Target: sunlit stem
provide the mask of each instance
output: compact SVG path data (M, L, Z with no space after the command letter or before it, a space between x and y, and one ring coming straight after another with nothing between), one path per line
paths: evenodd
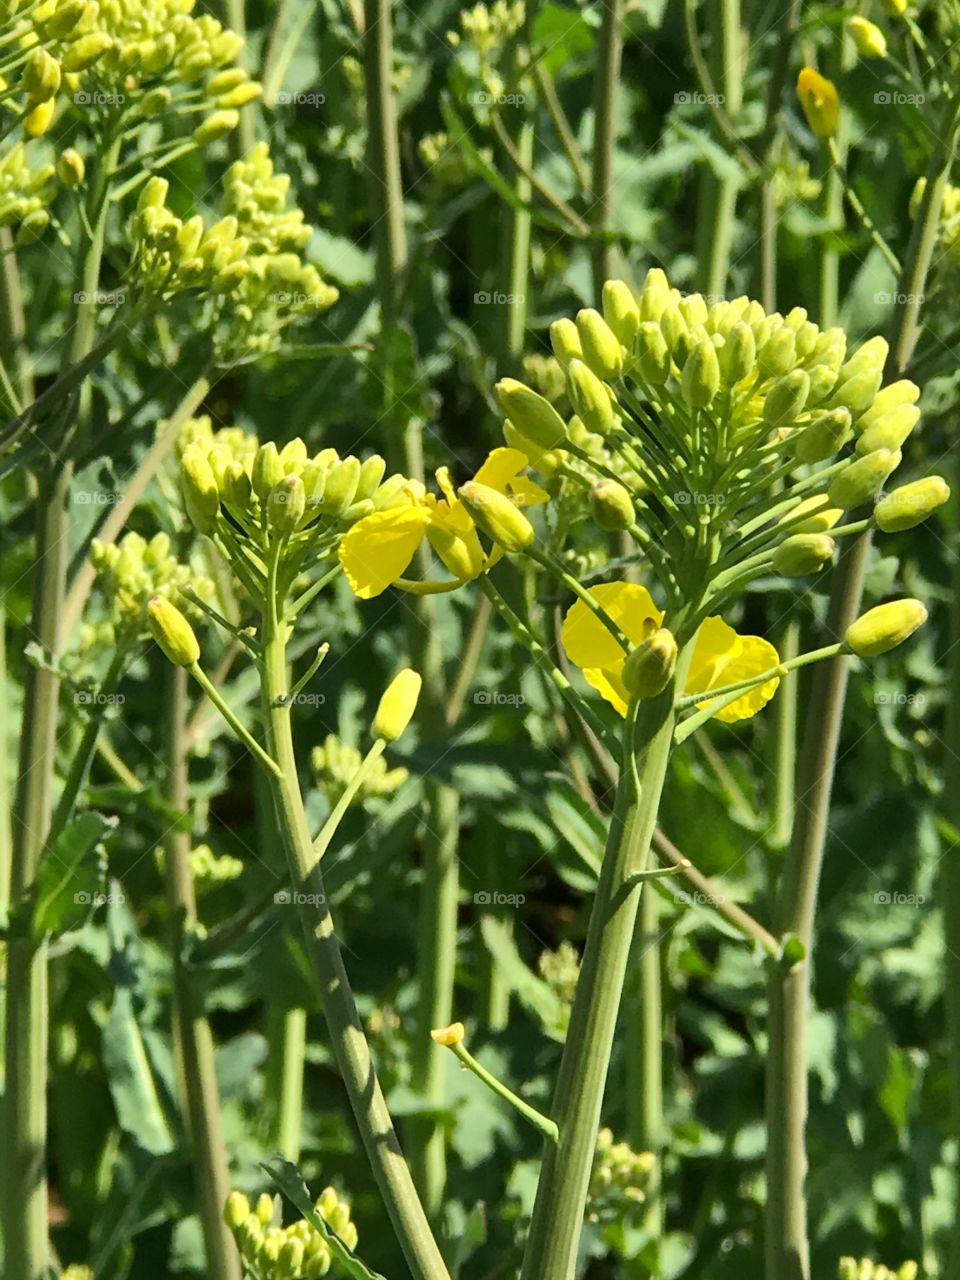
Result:
M448 1046L460 1062L497 1095L507 1102L545 1137L555 1143L559 1141L559 1132L557 1124L521 1098L483 1066L473 1057L462 1043Z
M368 777L376 761L382 757L387 745L383 738L376 740L350 780L314 841L313 849L317 862L322 858L353 800Z
M280 774L280 766L253 737L230 708L198 663L194 663L189 669L191 674L237 736L271 773Z

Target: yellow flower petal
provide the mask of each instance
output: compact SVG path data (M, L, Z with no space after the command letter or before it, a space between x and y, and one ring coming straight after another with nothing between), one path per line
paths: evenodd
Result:
M505 494L508 486L529 464L526 455L519 450L506 447L499 447L491 452L474 477L476 481Z
M412 560L431 521L431 514L425 507L409 505L374 513L357 522L346 534L340 545L339 558L352 590L360 599L369 599L378 595L402 576Z
M571 661L585 670L599 669L608 675L618 675L625 659L624 652L608 628L583 602L578 600L566 614L561 633L563 647ZM624 580L591 587L591 594L629 640L636 644L644 638L644 624L652 619L659 626L663 618L645 587Z
M585 668L583 674L585 679L621 716L625 716L628 704L628 695L620 677L619 671L607 670L596 668Z
M774 646L760 637L739 635L719 618L707 618L699 630L685 689L687 693L694 694L747 680L779 665L780 658ZM762 685L747 691L733 702L718 712L716 718L726 723L752 717L773 697L780 680L775 677ZM707 698L699 707L709 707L711 701Z

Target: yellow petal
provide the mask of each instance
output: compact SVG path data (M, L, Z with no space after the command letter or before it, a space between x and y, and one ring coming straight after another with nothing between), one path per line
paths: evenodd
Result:
M628 700L626 691L618 672L596 668L587 668L583 670L584 679L622 716L626 715Z
M510 495L519 507L524 507L544 503L549 500L549 495L543 488L527 477L521 476L510 482L509 487Z
M499 447L491 452L474 477L476 481L502 493L507 493L507 487L529 464L526 455L519 450L506 447Z
M476 577L484 570L485 556L476 531L471 526L462 534L456 533L433 520L427 531L427 537L432 547L448 571L461 581L466 581Z
M359 598L368 599L377 596L402 576L414 557L431 519L429 511L422 506L402 506L374 513L357 522L346 534L340 545L339 558L352 590Z
M702 625L698 634L685 691L694 694L747 680L779 665L780 658L774 646L760 637L739 635L719 618L708 618ZM758 687L748 690L733 702L718 712L716 718L727 724L755 715L774 696L780 680L775 677ZM711 701L707 698L699 707L709 707Z
M608 627L579 599L566 614L561 633L563 647L571 661L585 670L598 668L609 674L618 674L625 659L624 652ZM637 645L644 637L644 624L652 619L659 626L664 615L657 610L647 589L637 584L619 581L592 586L591 594L628 639Z

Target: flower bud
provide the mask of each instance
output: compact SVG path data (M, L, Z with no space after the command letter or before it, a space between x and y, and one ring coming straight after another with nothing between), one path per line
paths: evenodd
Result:
M842 408L828 411L815 417L791 442L795 455L799 461L809 464L821 461L831 457L839 451L852 434L852 420L849 410Z
M839 99L836 87L832 82L809 67L804 67L799 74L797 84L797 92L809 126L814 135L821 138L829 138L836 134L839 123Z
M788 527L793 534L810 534L827 532L837 524L844 512L839 508L830 507L827 494L818 494L803 500L781 518L780 524Z
M860 368L851 375L845 375L845 371L841 369L841 375L831 397L831 405L848 407L855 414L861 412L873 403L882 382L882 368Z
M836 546L835 541L824 533L806 533L789 536L773 553L773 567L776 572L786 577L804 576L816 572L832 559Z
M647 274L639 301L640 320L659 322L670 302L671 293L669 281L661 268L651 268Z
M56 173L62 183L68 187L77 187L83 183L85 176L85 163L81 154L75 148L68 148L60 154L56 164Z
M604 283L602 294L602 307L604 320L623 347L628 351L632 349L635 336L640 324L640 317L637 302L631 289L624 282L617 280L609 280Z
M192 627L184 615L167 597L157 595L150 600L147 607L149 631L167 658L177 666L192 667L200 658L200 647Z
M900 464L901 456L899 452L881 449L851 462L835 476L828 489L828 497L831 504L849 510L872 500L880 490L888 477Z
M252 486L250 477L246 470L240 462L233 460L225 466L219 486L222 501L236 510L245 511L249 505L252 492Z
M847 22L847 29L855 44L857 51L861 57L872 58L882 58L886 56L887 50L886 38L882 30L875 24L868 19L860 15L856 15L849 18Z
M642 375L651 384L657 386L665 384L670 376L671 366L671 355L660 325L653 321L642 321L634 338L633 354L637 361Z
M505 378L498 382L495 389L501 406L505 414L520 432L543 449L550 450L561 444L566 438L566 425L556 409L542 396L513 378Z
M669 304L660 317L659 324L668 347L672 353L677 352L682 337L688 333L688 327L677 305Z
M686 402L693 409L707 407L715 397L720 387L720 370L716 349L711 339L706 338L699 340L684 364L681 380L681 391Z
M780 378L792 370L796 362L796 334L786 326L780 326L762 344L758 343L758 365L761 376L765 378Z
M164 207L169 190L169 182L160 176L154 175L146 181L138 199L137 208L141 213L148 209L159 209Z
M874 516L877 527L885 532L899 532L912 528L926 520L933 512L949 500L951 489L941 476L931 476L899 487L880 500L876 506Z
M255 1208L255 1212L257 1217L263 1226L267 1226L272 1221L274 1212L274 1205L273 1198L266 1192L262 1192L258 1198Z
M718 355L721 370L726 381L731 384L742 381L754 370L756 363L756 345L755 336L751 327L743 321L738 321L730 330Z
M921 627L928 617L926 607L917 599L906 598L877 606L869 610L854 622L846 632L845 643L852 652L861 657L869 657L884 653L898 646Z
M220 504L219 491L215 475L206 455L199 446L189 446L184 452L181 461L181 485L188 516L199 532L206 533L213 528Z
M909 0L881 0L882 7L889 16L896 17L903 17L906 13L908 8Z
M285 1243L281 1246L276 1273L278 1277L291 1278L298 1276L303 1263L305 1251L303 1241L295 1237L288 1237Z
M157 86L144 94L139 104L139 114L144 117L151 117L165 111L169 106L172 100L172 95L170 89L164 86Z
M891 410L876 420L862 432L856 443L856 452L862 455L880 448L895 450L902 446L916 426L920 417L920 409L917 405L903 404Z
M590 491L590 504L593 520L600 528L608 532L616 532L628 529L634 524L636 517L634 506L629 492L624 486L609 478L603 478Z
M508 552L516 553L524 550L535 539L535 531L529 520L507 496L492 488L476 481L470 481L460 488L458 496L476 525L489 537Z
M676 638L669 629L660 627L632 650L625 661L622 673L623 684L630 696L635 699L655 697L666 687L675 669L678 651Z
M879 391L870 407L861 415L856 424L856 430L862 433L892 410L902 405L915 404L920 398L920 388L910 380L901 379L884 387Z
M810 387L809 375L803 369L794 369L776 382L766 396L763 413L764 423L773 428L792 427L805 406Z
M591 308L579 311L576 320L577 328L583 351L583 361L599 379L615 380L623 370L623 352L619 341L598 311Z
M373 738L394 742L401 736L409 724L415 712L422 686L421 676L410 668L405 668L396 675L381 697L372 726Z
M61 39L69 35L75 30L86 13L88 7L87 0L62 0L48 16L35 15L33 20L45 39Z
M235 109L225 109L214 112L201 122L193 132L193 141L199 146L204 146L234 131L239 126L239 112Z
M567 384L568 396L575 412L589 431L604 435L611 430L615 423L615 414L607 386L582 360L572 359L567 367Z
M555 357L564 368L572 358L583 359L583 351L579 332L575 323L568 318L561 318L551 324L549 330L552 349Z
M375 454L369 457L361 464L354 498L354 502L366 500L373 497L381 483L386 469L386 461L382 456Z
M259 447L254 460L252 474L252 488L262 500L266 500L271 491L284 478L285 470L274 442L269 441Z
M434 1043L446 1047L452 1047L461 1043L465 1036L465 1028L463 1022L456 1022L446 1027L431 1030L430 1035Z
M241 108L262 97L262 87L257 81L248 81L226 92L219 95L216 100L217 108Z
M57 95L61 83L61 70L59 62L46 49L38 48L30 55L23 72L23 87L34 105L44 102Z
M69 47L62 60L63 70L67 72L81 72L93 66L114 44L113 38L105 32L98 31L82 36Z
M56 103L55 98L51 98L39 104L23 116L23 124L24 132L31 138L41 137L50 127L55 113Z
M241 1191L233 1190L227 1200L224 1212L224 1220L229 1229L234 1232L238 1231L246 1221L251 1212L248 1199Z
M279 534L286 534L294 532L305 512L306 502L304 486L300 477L296 475L288 475L271 490L267 500L267 515L270 526Z
M354 501L360 477L361 465L357 457L349 456L334 464L327 474L321 507L324 512L337 517L342 516Z
M247 73L243 68L235 67L217 73L208 80L206 86L207 93L214 97L227 92L247 82L249 78Z

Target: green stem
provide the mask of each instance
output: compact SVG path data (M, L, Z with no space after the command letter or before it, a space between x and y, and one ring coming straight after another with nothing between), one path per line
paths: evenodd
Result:
M560 1142L546 1147L522 1273L522 1280L573 1280L599 1126L602 1103L642 887L629 888L634 873L645 868L672 745L676 686L684 680L692 648L688 643L682 651L674 678L660 695L631 709L624 729L624 757L580 973L551 1113L560 1127Z
M704 227L704 241L700 273L704 292L712 298L725 295L736 222L736 207L741 185L741 178L734 173L718 178L708 172L704 177L711 197L708 203L710 215ZM719 8L710 10L718 28L714 33L714 49L715 77L721 86L726 117L734 122L741 109L743 92L742 43L740 0L721 0Z
M384 739L377 739L348 783L314 842L314 854L318 862L322 858L350 805L375 763L382 756L387 744Z
M461 1042L450 1046L457 1059L492 1091L511 1105L549 1141L555 1143L559 1141L559 1132L556 1123L526 1102L478 1062Z
M8 954L5 1037L7 1069L2 1170L5 1276L10 1280L40 1280L50 1263L46 1169L47 1017L48 982L46 941L36 942L29 934L10 939ZM59 681L52 667L47 662L29 669L26 681L14 826L16 837L11 870L11 903L14 909L30 888L50 830L58 723ZM31 631L48 661L60 655L70 524L69 502L73 468L69 460L57 460L42 474L37 501L36 571L31 622ZM87 300L80 303L68 353L68 365L78 367L94 347L98 289L104 245L109 188L118 159L119 145L108 144L91 182L87 212L93 235L78 264L77 289ZM90 402L88 386L81 392L74 431L82 434L88 426Z
M306 1043L307 1013L305 1009L294 1007L283 1011L280 1018L281 1024L279 1095L276 1129L276 1149L288 1160L296 1162L300 1154Z
M811 687L797 777L797 802L794 831L779 892L777 932L796 935L804 949L804 958L793 966L772 969L768 990L769 1012L767 1079L767 1177L766 1280L809 1280L810 1270L805 1198L808 1049L806 1035L814 919L850 659L844 654L818 668ZM957 122L951 118L928 168L927 182L897 290L898 300L886 375L893 378L909 364L920 331L919 316L938 230L942 202L956 146ZM826 623L828 634L839 639L860 612L870 546L869 530L843 547L832 585Z
M397 317L407 261L407 246L395 96L392 86L393 67L392 0L365 0L364 67L367 101L368 147L367 162L373 185L372 207L378 216L377 254L377 289L385 325L394 323Z
M641 1226L656 1255L664 1224L662 1163L664 1151L663 1062L663 1010L659 929L659 902L656 892L641 893L634 949L634 974L632 980L638 995L627 1032L627 1062L634 1070L628 1071L627 1120L628 1141L634 1150L653 1153L655 1160L645 1190ZM659 1274L659 1264L648 1265L646 1256L644 1262L633 1269L630 1274L650 1276ZM638 1043L631 1047L631 1038Z
M287 686L286 627L271 608L264 620L263 704L271 752L281 766L279 772L267 771L279 828L293 883L298 892L306 945L313 966L335 1056L369 1160L414 1280L450 1280L403 1155L376 1073L344 964L327 900L320 866L316 862L299 784L291 730L290 707L281 697Z
M181 1105L188 1124L197 1199L205 1247L207 1276L212 1280L240 1280L241 1272L237 1248L223 1221L223 1209L230 1190L229 1170L223 1131L212 1034L193 980L183 961L184 948L197 923L195 892L190 862L191 845L190 832L173 827L164 841L164 869L171 930L170 943L173 968L173 1010L175 1041L179 1052ZM167 801L178 812L190 811L188 768L184 740L188 704L186 672L183 668L171 667L169 676L165 787Z
M798 685L796 676L787 673L781 680L774 706L776 744L775 753L775 774L773 810L773 827L770 837L771 846L775 849L785 849L789 844L793 826L795 803L797 724L798 704ZM800 633L799 623L792 618L785 625L781 634L778 651L785 666L789 667L799 655Z
M131 479L124 487L121 499L112 509L95 536L102 542L110 545L116 542L150 482L162 463L172 452L184 424L194 413L211 389L211 382L205 377L199 377L186 392L177 408L152 446L144 456ZM64 637L68 637L79 620L97 573L88 558L78 570L69 586L64 605L62 626Z
M949 1056L950 1116L955 1142L960 1132L960 849L955 845L944 854L941 876L941 894L943 905L946 1024ZM950 626L948 704L944 769L944 796L947 815L954 827L960 827L960 557L956 554L960 541L960 523L954 514L951 531L953 558ZM955 1209L944 1273L946 1280L960 1280L960 1214ZM960 1155L955 1158L954 1177L955 1206L960 1204ZM960 465L956 465L954 474L960 479Z
M602 234L593 249L593 275L595 298L599 300L604 282L613 276L618 255L609 237L614 227L614 166L616 143L616 101L619 85L623 46L624 0L607 0L602 9L603 19L598 46L594 85L594 133L591 180L592 206L590 220L593 230Z

